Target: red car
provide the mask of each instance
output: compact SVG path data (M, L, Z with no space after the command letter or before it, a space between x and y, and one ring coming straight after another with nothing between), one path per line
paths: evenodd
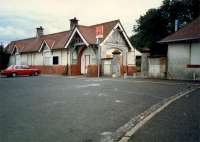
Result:
M19 75L34 75L36 76L40 74L40 70L39 69L35 69L28 67L30 66L24 65L12 65L0 73L3 75L15 77Z

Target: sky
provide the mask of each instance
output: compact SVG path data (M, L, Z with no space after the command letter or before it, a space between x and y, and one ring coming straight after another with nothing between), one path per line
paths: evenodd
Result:
M0 42L6 45L9 41L33 37L36 35L36 27L42 26L44 29L44 33L47 34L63 31L69 30L69 19L76 17L79 21L79 25L93 25L99 23L120 19L121 22L125 30L130 37L133 33L133 25L136 24L136 20L142 15L144 15L147 10L151 8L158 8L161 4L163 0L1 0L0 9Z

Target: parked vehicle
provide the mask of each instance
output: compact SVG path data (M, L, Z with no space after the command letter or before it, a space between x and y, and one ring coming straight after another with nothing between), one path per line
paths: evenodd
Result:
M38 69L32 68L26 65L13 65L9 66L9 67L0 73L3 75L15 77L19 75L19 76L22 75L32 75L36 76L40 74L41 71Z

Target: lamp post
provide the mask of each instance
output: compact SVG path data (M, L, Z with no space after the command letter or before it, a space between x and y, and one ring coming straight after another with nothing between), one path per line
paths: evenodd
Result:
M97 56L98 60L98 79L100 76L100 66L101 56L101 52L100 39L104 38L103 37L103 25L99 25L101 26L97 26L96 29L96 41L98 52L98 56L97 54L98 58Z
M97 73L98 71L98 79L100 76L100 62L101 58L100 45L99 46L100 41L98 37L96 41L97 45L98 52L97 56L98 55L97 59L98 63L98 67L96 68L98 68Z

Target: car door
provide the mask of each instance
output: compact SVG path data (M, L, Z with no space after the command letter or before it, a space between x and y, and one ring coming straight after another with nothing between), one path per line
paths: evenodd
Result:
M24 65L22 66L23 70L23 75L31 75L32 73L32 71L30 67L26 65Z
M24 73L23 74L23 69L21 65L17 65L16 64L15 69L14 73L15 71L17 75L23 75Z

